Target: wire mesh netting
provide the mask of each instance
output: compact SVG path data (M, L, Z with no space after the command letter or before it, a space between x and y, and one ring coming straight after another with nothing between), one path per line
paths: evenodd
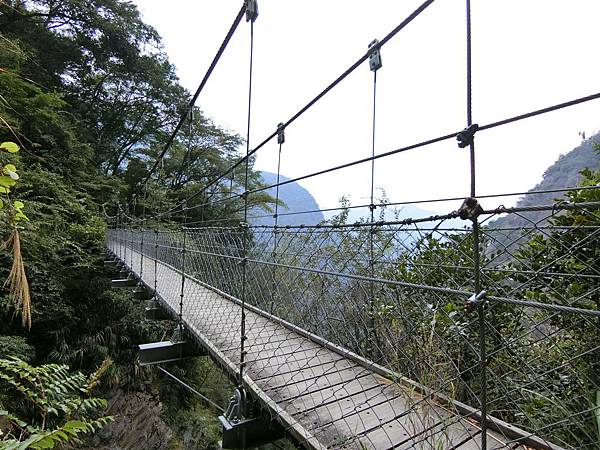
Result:
M251 29L246 153L223 172L211 174L192 188L193 193L146 217L130 217L120 208L108 236L107 248L154 293L156 301L237 381L239 388L286 430L299 444L309 448L538 449L600 449L600 178L594 166L584 174L584 186L556 186L544 192L523 193L528 201L484 210L479 201L497 201L512 194L476 195L475 134L600 98L599 92L479 126L472 121L470 0L466 1L466 129L375 153L377 70L382 67L379 50L434 2L426 0L339 76L261 143L250 148L253 34L256 2L245 1L189 107L139 187L152 180L160 184L161 174L153 176L173 141L246 10ZM280 178L282 150L287 128L367 60L373 75L370 156L311 170L292 179ZM388 161L407 152L455 140L469 155L469 195L429 199L448 206L446 214L412 219L387 211L393 203L374 201L375 161ZM280 187L369 164L370 196L363 219L351 224L349 205L316 211L338 214L317 224L279 226ZM251 182L255 154L277 137L277 182L269 186ZM242 409L224 415L237 423L258 413ZM274 204L274 213L252 209L266 203ZM288 212L299 220L316 210ZM428 203L422 200L394 204L407 207ZM260 216L268 226L252 222Z
M335 219L321 225L296 227L210 227L170 231L113 230L111 236L112 248L138 273L142 270L140 254L145 254L144 279L150 287L154 284L154 257L170 276L160 280L159 294L179 312L180 299L189 324L199 317L199 331L235 366L239 365L241 309L229 307L243 297L249 308L246 323L245 373L274 398L312 435L327 435L329 446L353 445L355 441L374 447L397 445L399 429L409 444L426 448L448 448L461 439L472 440L480 430L477 412L484 397L492 430L489 440L499 446L540 442L565 448L598 448L597 393L600 387L599 268L600 202L563 202L505 214L506 208L482 212L478 218L479 242L475 247L472 220L457 223L455 211L438 220L346 224ZM478 249L480 281L486 295L478 303L473 301L474 247ZM385 385L372 379L380 366L394 376ZM183 263L188 281L184 297L180 296ZM481 361L480 341L485 343L486 359ZM244 233L248 233L250 243L244 253ZM509 423L521 429L518 433L503 423Z

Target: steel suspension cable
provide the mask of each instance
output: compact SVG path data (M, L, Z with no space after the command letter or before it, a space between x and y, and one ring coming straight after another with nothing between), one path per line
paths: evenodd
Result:
M249 240L247 219L248 217L248 201L249 173L250 134L251 121L252 91L253 57L254 35L254 24L256 16L249 18L250 24L250 45L248 99L246 146L245 171L244 178L244 196L243 194L244 208L243 220L240 224L242 235L242 250L243 254L242 265L241 310L240 337L240 355L239 378L239 387L243 389L243 376L246 352L245 347L245 341L247 340L246 329L246 298L248 289L247 284L248 240Z
M369 62L370 68L373 73L373 85L371 129L371 157L374 158L375 154L376 124L377 75L377 71L382 67L379 44L375 39L370 45L372 52L369 57ZM371 278L375 278L374 259L374 239L376 230L374 225L375 219L375 201L374 197L375 181L375 160L372 158L370 170L370 202L369 206L371 226L369 228L369 274ZM370 329L368 334L373 341L368 344L374 346L368 350L374 359L379 359L379 355L375 353L380 346L378 342L375 317L376 313L375 308L375 287L372 281L369 284L369 316L368 321Z
M430 145L456 138L459 131L446 134L375 155L374 157L367 157L338 165L295 178L286 180L279 183L280 186L311 178L379 159L416 149L426 147ZM569 107L589 102L590 101L600 99L600 93L590 95L561 103L494 122L485 125L479 126L478 131L482 131L523 120L543 114L560 110ZM195 205L190 209L195 209L215 203L229 201L240 197L244 194L236 194L229 197L212 202ZM248 195L271 189L277 186L273 185L269 185L248 191ZM164 216L176 213L182 204L179 204L159 216ZM198 191L187 199L191 200L202 192Z
M277 170L277 178L276 176L277 183L275 197L274 225L273 232L274 239L272 257L274 263L278 263L278 242L279 238L278 233L278 227L279 211L278 207L279 203L279 193L280 189L279 185L280 181L281 158L282 146L285 141L285 129L283 123L278 123L278 134L277 141L279 145L278 151ZM278 300L278 286L276 273L274 268L272 279L272 291L273 291L270 308L270 313L273 314L274 305Z
M205 401L218 410L222 413L225 413L225 409L189 385L165 369L159 365L155 366L163 373L188 390L197 396Z
M371 51L368 51L359 58L347 69L325 88L321 91L312 99L289 119L284 123L284 127L287 127L295 121L352 73L369 57ZM231 172L241 165L274 138L277 136L277 130L275 130L254 148L223 172L194 194L187 199L190 200L207 191L209 188L218 183ZM436 0L426 0L398 25L379 41L379 48L384 45L415 19L432 4Z
M481 428L481 448L487 448L487 367L486 344L486 302L481 302L477 308L479 331L479 359L480 393L479 397L481 414L480 424ZM472 55L471 0L466 0L466 101L467 131L473 127L472 101ZM473 285L476 296L481 292L480 249L480 226L478 216L472 217ZM476 198L476 178L475 145L474 140L472 136L469 143L470 177L470 198Z
M185 122L189 112L194 106L200 94L204 88L235 32L245 12L246 6L245 1L242 7L241 7L227 33L211 63L196 91L189 102L179 121L147 175L139 185L136 194L142 186L146 184L160 163L166 153L172 144L177 134Z

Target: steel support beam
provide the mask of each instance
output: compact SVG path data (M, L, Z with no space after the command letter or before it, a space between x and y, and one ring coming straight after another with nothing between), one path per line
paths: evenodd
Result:
M116 288L135 288L138 284L137 280L132 278L126 278L124 279L115 279L111 280L111 287Z
M146 306L145 308L144 315L147 320L172 320L172 318L164 309L157 306Z
M164 341L139 345L139 364L142 366L165 363L192 357L204 356L207 354L201 351L195 344L187 341L181 342Z

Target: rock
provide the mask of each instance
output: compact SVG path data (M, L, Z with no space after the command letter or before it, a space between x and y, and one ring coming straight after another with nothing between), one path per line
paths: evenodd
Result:
M115 415L117 420L105 427L91 439L86 450L159 450L168 449L174 434L161 417L162 405L157 399L149 394L141 392L135 392L127 393L119 390L109 397L107 415Z

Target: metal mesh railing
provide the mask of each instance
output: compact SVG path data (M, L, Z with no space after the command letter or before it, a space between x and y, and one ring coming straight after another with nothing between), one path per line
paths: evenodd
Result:
M301 445L314 448L421 448L426 449L477 448L600 449L600 187L596 167L589 168L585 187L561 186L525 194L527 206L483 208L479 201L499 201L510 194L480 196L476 189L475 134L599 99L596 93L481 125L474 124L472 110L470 0L466 0L466 129L379 152L375 151L377 71L382 67L380 49L435 2L426 0L325 88L267 137L251 148L252 56L256 2L246 1L188 108L192 106L246 10L250 25L248 110L245 154L221 173L212 174L164 211L155 211L147 217L129 217L121 209L108 236L108 248L155 291L157 298L214 357ZM283 180L280 171L285 131L367 60L373 74L370 154ZM415 201L412 206L435 202L439 209L456 201L445 214L413 219L393 219L386 206L411 206L411 202L375 202L375 164L434 144L445 145L456 139L469 157L468 195ZM348 206L322 210L339 215L317 224L281 226L280 186L357 168L370 165L370 198L362 221L348 224ZM250 170L255 154L277 137L277 182L270 186L252 185ZM264 204L268 191L276 197L272 226L253 225L258 212L250 206ZM184 115L137 191L147 193L147 185L186 119ZM299 220L313 211L288 211Z
M496 420L510 423L546 442L565 448L598 448L597 397L600 386L600 294L599 271L600 215L598 202L560 202L553 205L505 213L506 209L483 211L476 220L481 224L478 249L480 281L486 293L478 302L472 299L474 266L472 221L458 222L453 211L442 219L430 220L348 224L334 221L314 226L290 227L250 227L246 259L243 250L243 229L218 227L193 228L182 231L149 231L111 230L110 242L133 267L143 252L149 261L144 271L152 279L152 259L181 270L185 235L186 274L236 299L241 296L244 260L246 266L246 302L262 311L247 323L246 371L260 380L263 373L290 387L296 382L310 391L310 380L318 384L326 373L332 386L320 409L331 407L329 422L314 424L312 432L351 423L361 410L373 409L379 425L408 416L403 426L412 443L421 440L421 445L455 445L455 437L446 435L450 429L474 426L463 417L475 417L472 410L461 408L462 403L476 408L485 400L490 423L503 445L519 444L524 437L494 426ZM220 301L200 302L190 293L183 297L183 307L191 316L205 314L212 340L238 365L239 310L230 310ZM346 392L353 406L336 415L338 393L331 378L339 376L339 389L348 390L343 374L357 370L342 357L346 350L366 359L360 373L353 375L356 393ZM308 342L291 328L280 328L270 315L296 326L339 348L340 360L332 360L328 352L319 357L320 342ZM403 378L387 390L370 384L371 362ZM398 387L403 391L404 411L390 410L390 397L398 397ZM369 425L354 431L352 439L371 438ZM278 350L289 366L286 374L273 351ZM164 291L176 294L180 283L176 278ZM480 341L484 341L487 355L482 365ZM364 256L372 238L373 259ZM439 413L441 407L453 410L451 415ZM483 328L476 309L483 309ZM314 411L316 404L296 416ZM397 442L397 436L389 436L390 445ZM268 366L278 367L275 375L268 370ZM374 406L371 399L383 395ZM276 391L277 381L269 385Z

